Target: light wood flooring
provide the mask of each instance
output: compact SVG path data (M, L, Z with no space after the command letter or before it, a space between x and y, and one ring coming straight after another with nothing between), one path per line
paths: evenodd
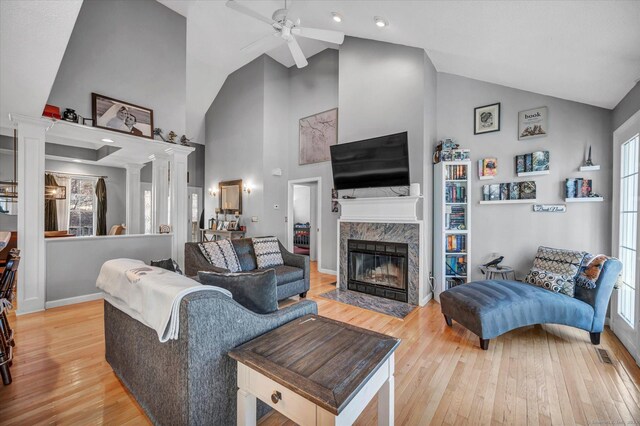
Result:
M431 302L402 320L325 299L317 295L333 289L334 277L313 271L309 298L316 301L321 315L399 337L402 342L396 353L395 390L395 419L397 425L460 424L498 424L513 425L536 424L640 424L640 369L609 329L603 334L601 347L608 351L615 364L609 365L601 363L586 332L563 326L549 325L519 329L491 341L489 352L480 350L477 337L456 324L451 328L445 326L438 304ZM103 310L100 300L12 318L17 343L12 371L14 383L7 387L0 387L0 425L63 424L148 424L146 417L131 395L122 386L104 359ZM376 402L375 397L358 420L357 425L376 424ZM288 425L293 424L276 412L262 418L261 425Z

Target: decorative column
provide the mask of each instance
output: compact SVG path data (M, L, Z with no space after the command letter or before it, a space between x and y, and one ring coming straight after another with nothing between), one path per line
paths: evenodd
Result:
M187 179L188 165L187 158L191 151L173 149L168 151L171 159L170 166L170 191L171 197L170 214L173 237L172 258L176 260L180 266L184 271L184 249L187 238L190 232L189 225L189 215L190 207L188 201L188 186Z
M169 188L169 157L162 155L152 155L149 157L152 161L152 233L158 233L160 224L169 224L169 208L168 204Z
M45 133L52 124L50 120L15 115L10 118L17 125L18 143L17 161L18 197L18 212L17 219L18 247L21 251L21 258L17 280L18 314L23 314L38 311L45 309L46 259L44 236L44 187L45 159Z
M126 222L127 234L142 234L140 223L141 213L141 204L142 200L140 192L140 174L141 168L145 165L139 164L126 164Z

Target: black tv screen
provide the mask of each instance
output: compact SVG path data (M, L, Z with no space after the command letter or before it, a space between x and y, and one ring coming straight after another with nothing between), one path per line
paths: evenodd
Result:
M330 148L332 168L335 190L350 189L401 186L410 186L407 132L401 133L348 143L333 145Z

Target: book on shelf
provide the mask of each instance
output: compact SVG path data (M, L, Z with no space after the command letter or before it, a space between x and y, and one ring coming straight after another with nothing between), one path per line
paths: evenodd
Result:
M500 184L493 184L489 185L486 186L489 186L489 200L492 201L500 200Z
M500 186L500 200L508 200L509 198L510 191L509 190L509 184L507 183L501 183Z
M530 152L529 154L525 154L525 172L529 172L533 170L533 160L532 155Z
M446 251L449 253L462 253L466 252L466 235L462 234L456 234L452 235L446 235Z
M486 158L479 160L478 168L479 172L479 177L496 176L497 174L497 158L489 157L491 158Z
M519 199L520 186L518 182L512 182L508 184L509 186L509 198L507 198L511 200L515 200Z
M565 180L565 198L586 198L591 196L592 192L592 179L576 178L570 178Z
M467 180L467 165L446 165L446 179L451 180Z
M526 170L529 171L545 171L549 170L549 151L537 151L532 153L532 170Z
M445 260L446 266L446 275L453 276L466 276L467 270L466 260L466 256L451 256L447 255Z
M449 230L462 230L466 228L466 210L464 205L447 205L445 212L445 228Z
M520 199L536 199L536 185L535 181L525 181L519 183L520 187L519 195Z
M466 203L466 185L463 183L448 182L446 186L446 190L445 197L447 203Z
M448 277L447 279L446 277L445 287L446 285L445 289L449 289L454 287L465 283L465 280L461 278L452 277Z
M517 156L516 157L516 173L521 173L525 172L525 156L523 155L519 155Z

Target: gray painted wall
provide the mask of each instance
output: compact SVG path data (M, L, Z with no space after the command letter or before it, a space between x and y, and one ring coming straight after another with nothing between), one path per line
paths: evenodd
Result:
M188 167L189 179L188 186L204 188L204 178L205 146L201 144L191 144L195 149L188 157ZM148 162L141 170L141 182L146 183L152 183L152 163Z
M638 111L640 110L640 81L631 90L618 104L614 109L612 113L612 128L614 131L619 127Z
M472 169L471 191L472 201L471 219L472 233L472 278L481 278L476 268L493 252L505 255L504 264L515 267L520 275L527 273L539 245L611 254L612 139L611 111L600 108L448 74L440 73L438 77L437 98L437 122L439 139L452 136L465 148L471 149ZM529 153L537 150L550 150L550 175L528 178L536 181L538 203L564 203L563 185L566 178L583 176L593 179L594 190L604 196L605 203L567 204L567 213L533 213L531 205L479 205L483 184L527 180L515 176L514 155ZM549 106L549 133L547 137L523 141L517 139L518 112L540 106ZM473 136L473 108L501 101L501 131ZM481 181L477 179L477 160L494 155L498 160L498 175L494 181ZM601 165L601 171L586 173L578 172L590 144L592 145L594 162Z
M253 186L251 194L243 193L243 205L242 224L247 226L247 235L255 236L274 231L263 227L263 214L264 210L263 197L264 189L262 184L263 166L264 114L264 57L260 57L229 75L206 115L206 129L207 143L205 147L205 190L221 181L243 179L244 183L250 182ZM212 217L220 199L205 195L205 221ZM259 221L254 223L250 221L251 216L257 216Z
M94 294L100 292L95 286L101 267L105 261L118 258L138 259L147 263L151 260L165 259L171 257L172 234L157 234L153 235L112 236L76 238L55 238L46 240L46 302Z
M84 1L47 102L63 108L74 108L83 117L91 117L91 92L97 93L150 108L154 111L154 126L163 128L167 132L172 129L181 136L185 131L186 109L186 18L153 0L100 0L102 1Z
M292 66L289 70L289 101L290 113L288 143L288 179L293 180L314 177L322 178L321 210L320 239L322 268L336 271L337 245L337 225L338 213L331 213L331 190L333 186L331 167L330 162L326 162L299 166L299 119L334 108L338 106L339 52L332 49L328 49L308 59L309 63L307 67L300 69ZM342 122L338 121L338 133L340 137Z
M339 143L345 143L404 131L408 131L411 182L423 184L424 154L425 51L421 49L357 38L347 37L340 49L339 74ZM371 196L394 195L388 189L356 190L356 196Z
M100 176L108 176L105 180L107 191L107 232L113 225L126 223L126 171L124 169L71 162L52 160L45 160L45 170L66 173L73 173Z

